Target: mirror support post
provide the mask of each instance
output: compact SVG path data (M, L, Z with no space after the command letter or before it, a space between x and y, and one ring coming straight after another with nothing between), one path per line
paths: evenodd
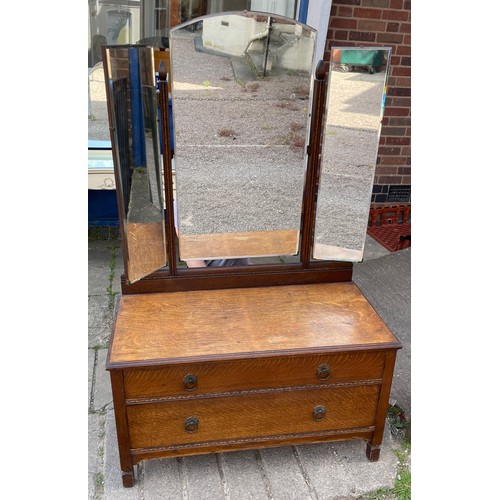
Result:
M320 60L317 65L314 83L313 101L310 131L310 137L308 149L308 161L303 200L302 223L300 251L302 267L307 269L310 265L312 250L314 225L316 209L316 202L318 190L320 159L320 155L322 142L323 126L327 83L326 76L326 65L324 61Z
M168 87L166 66L162 60L159 66L159 95L160 115L162 136L163 152L162 150L164 175L166 218L165 216L166 226L167 251L168 269L170 275L175 275L177 270L176 266L177 260L174 212L173 177L172 174L172 156L170 136L170 124L168 100Z

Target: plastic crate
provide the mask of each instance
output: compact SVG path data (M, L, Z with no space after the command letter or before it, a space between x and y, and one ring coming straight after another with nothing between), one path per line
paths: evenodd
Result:
M368 70L370 73L379 72L384 62L384 51L378 50L342 50L340 60L340 64L347 70L351 70L357 67L361 67Z

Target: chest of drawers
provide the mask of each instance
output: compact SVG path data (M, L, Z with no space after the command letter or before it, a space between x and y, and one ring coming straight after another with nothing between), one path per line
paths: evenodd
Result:
M134 485L134 467L140 460L274 446L358 438L366 440L368 460L375 461L379 457L396 354L401 345L352 282L238 289L123 295L117 308L107 363L111 378L123 483L125 487Z

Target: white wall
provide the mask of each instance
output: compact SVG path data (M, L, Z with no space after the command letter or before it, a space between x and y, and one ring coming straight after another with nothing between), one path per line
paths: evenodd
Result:
M307 21L308 25L317 30L317 37L316 56L315 67L317 62L323 58L324 51L331 7L331 0L309 0L309 7Z
M295 16L294 8L295 0L251 0L251 10L261 12L270 12L279 15L285 16L293 19Z
M236 56L242 56L247 46L248 40L254 35L260 31L265 32L267 27L266 23L256 23L253 19L240 16L218 16L206 18L203 22L203 46L209 48L228 54Z

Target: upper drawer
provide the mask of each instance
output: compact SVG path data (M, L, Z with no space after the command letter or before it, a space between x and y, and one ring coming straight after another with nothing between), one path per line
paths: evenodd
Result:
M182 364L159 367L129 368L124 370L125 394L126 399L172 396L182 396L254 389L323 384L364 380L381 379L384 367L385 351L360 351L356 352L318 355L288 356Z

